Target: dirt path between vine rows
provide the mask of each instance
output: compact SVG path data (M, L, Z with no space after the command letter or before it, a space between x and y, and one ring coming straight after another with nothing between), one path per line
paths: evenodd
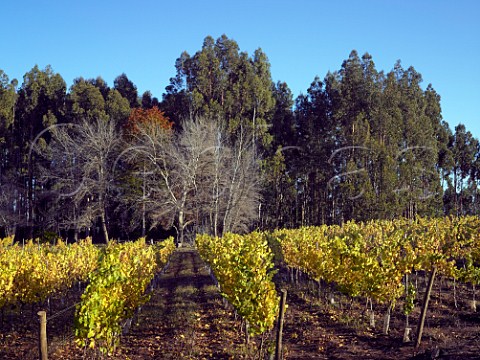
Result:
M210 276L207 268L196 250L190 249L179 249L173 255L165 272L160 276L158 285L149 302L144 306L139 314L136 322L127 335L122 337L121 353L131 359L201 359L205 358L222 359L237 358L236 349L242 345L242 338L239 329L239 322L235 320L231 310L227 310L223 307L221 297L218 290Z

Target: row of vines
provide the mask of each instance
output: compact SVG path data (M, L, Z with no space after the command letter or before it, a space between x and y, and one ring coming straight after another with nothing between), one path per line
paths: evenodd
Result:
M87 280L89 275L96 269L99 252L98 248L94 246L89 238L74 244L68 245L60 240L56 245L40 244L29 241L23 246L14 242L12 237L0 240L0 308L11 305L28 304L43 302L52 295L64 292L72 287L75 282L83 282Z
M154 277L166 264L170 255L175 249L173 238L148 246L143 238L136 241L123 243L109 242L106 247L100 248L92 244L89 238L73 244L66 244L59 240L56 245L34 243L30 241L23 245L14 242L12 237L0 240L0 308L29 304L42 303L52 295L58 296L70 289L76 281L88 283L80 301L76 306L75 321L76 342L81 346L99 349L102 353L112 353L117 345L122 328L122 321L131 318L138 307L148 300L145 290Z
M268 244L272 247L293 275L293 270L300 271L318 283L319 290L323 283L353 298L366 298L373 318L373 302L388 306L384 331L388 333L389 317L399 299L403 299L403 312L406 316L406 329L408 325L408 316L413 310L417 287L411 281L412 275L421 272L433 280L435 273L474 286L480 282L480 219L476 217L447 217L435 219L422 218L373 221L363 223L349 222L339 226L324 226L295 229L284 229L263 233L254 232L247 235L226 234L222 239L203 235L197 236L196 242L201 255L209 264L219 283L222 294L248 323L252 334L260 333L272 328L278 309L278 297L272 279L275 272L273 268L273 253Z
M432 280L436 272L454 280L475 285L480 282L480 219L476 217L448 217L439 219L400 219L389 221L372 221L364 223L349 222L340 226L325 226L278 230L266 233L255 232L245 235L227 233L221 238L197 234L196 243L200 255L209 265L219 285L221 293L246 323L250 335L261 334L273 328L279 309L279 300L273 279L275 273L273 248L288 268L305 273L320 286L326 284L354 298L362 297L371 303L386 304L389 313L402 298L408 327L408 314L412 311L415 288L410 284L411 275L419 270L431 275ZM111 242L104 248L95 247L89 239L68 246L60 241L55 246L30 242L22 246L7 238L0 241L0 308L13 305L42 302L52 294L57 294L67 290L76 282L84 282L88 284L76 308L75 321L76 342L83 347L98 348L105 353L114 352L119 340L123 321L132 317L136 309L148 300L145 290L156 274L166 263L175 246L172 238L153 246L146 245L145 239L126 243Z
M97 270L89 276L89 283L81 298L81 302L77 308L75 332L77 339L77 343L81 346L87 346L93 349L98 346L102 352L113 353L119 341L119 337L122 331L121 321L132 317L137 308L149 300L149 296L145 294L145 290L156 274L165 265L168 258L175 248L173 237L157 246L147 246L143 238L137 241L119 244L111 242L102 253Z
M272 278L274 274L273 267L273 254L269 247L265 237L262 233L254 232L247 235L240 235L228 233L221 238L204 235L197 235L196 242L198 250L201 256L210 266L219 285L222 294L248 325L248 331L251 335L260 334L273 328L279 307L279 299Z
M372 305L372 300L380 304L387 304L387 316L401 297L404 301L404 313L408 322L408 315L412 310L416 288L410 281L412 274L421 271L430 276L432 283L436 273L451 279L475 285L480 282L480 219L476 217L447 217L436 219L418 218L413 220L401 219L390 221L372 221L364 223L349 222L341 226L324 226L277 230L269 234L270 241L280 247L282 259L290 270L299 270L320 284L328 284L352 297L365 297ZM388 333L388 319L383 330Z

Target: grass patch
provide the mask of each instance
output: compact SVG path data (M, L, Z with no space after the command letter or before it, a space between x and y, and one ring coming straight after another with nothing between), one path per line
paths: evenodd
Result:
M182 298L188 296L192 296L197 290L197 288L191 285L187 285L185 286L177 287L175 290L175 296L178 297Z

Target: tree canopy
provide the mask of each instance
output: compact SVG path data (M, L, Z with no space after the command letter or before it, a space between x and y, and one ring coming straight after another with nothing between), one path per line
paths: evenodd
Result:
M400 217L479 214L478 186L480 181L480 142L462 123L452 129L442 116L441 97L430 83L424 88L422 76L413 66L404 67L399 60L388 72L377 69L372 56L352 51L336 71L328 71L323 78L315 76L304 94L295 97L285 82L272 79L268 57L260 48L249 54L241 49L235 40L223 35L216 39L206 36L199 50L192 55L183 51L175 61L175 71L164 93L157 98L148 90L139 95L136 84L123 73L115 78L112 88L100 76L94 79L76 78L68 89L63 77L48 66L43 70L36 66L26 73L21 84L0 69L0 230L4 233L16 233L20 239L53 233L76 238L79 233L92 233L100 238L117 237L127 238L139 235L161 236L163 232L175 229L182 239L192 232L205 231L215 235L227 231L248 231L253 229L341 223L350 220L386 219Z

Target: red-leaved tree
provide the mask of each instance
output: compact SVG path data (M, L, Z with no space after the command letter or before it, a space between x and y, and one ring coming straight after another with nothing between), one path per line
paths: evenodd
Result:
M173 124L165 114L158 107L154 106L153 108L149 109L136 108L132 109L131 113L129 117L126 125L126 129L127 133L132 134L137 134L139 131L139 126L146 127L153 126L162 128L166 130L171 130L173 125Z

